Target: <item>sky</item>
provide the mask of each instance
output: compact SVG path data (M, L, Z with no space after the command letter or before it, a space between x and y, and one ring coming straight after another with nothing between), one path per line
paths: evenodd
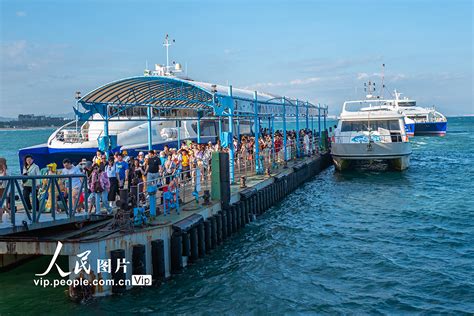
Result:
M75 91L81 91L82 95L108 82L142 74L146 64L166 63L166 55L162 45L165 34L177 41L170 49L170 59L183 64L192 79L271 93L328 105L330 114L338 114L344 101L364 98L363 83L370 79L381 86L382 64L385 64L384 78L386 86L383 96L387 97L396 89L424 106L434 106L446 115L461 115L474 114L473 58L473 0L404 1L336 1L257 1L139 1L109 0L87 1L0 0L0 117L16 117L19 113L52 114L70 113L75 103Z

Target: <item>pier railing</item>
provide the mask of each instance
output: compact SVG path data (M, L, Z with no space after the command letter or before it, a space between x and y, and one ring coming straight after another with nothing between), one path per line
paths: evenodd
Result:
M34 224L39 223L42 215L49 212L53 221L57 219L57 214L66 214L67 217L73 218L77 210L83 206L84 210L88 210L88 202L87 177L84 175L39 175L37 176L4 176L0 177L0 181L5 187L3 194L0 197L0 209L9 213L10 221L13 226L18 226L16 217L20 213L24 213L29 221L27 224ZM74 183L74 179L78 179L81 184Z
M156 186L156 192L167 192L170 181L174 181L178 194L178 198L181 204L185 204L193 200L195 200L203 196L205 190L210 190L210 183L211 181L209 168L197 167L186 171L177 170L171 174L160 175L157 179L140 182L137 186L137 206L142 207L149 205L150 201L147 188L150 186Z

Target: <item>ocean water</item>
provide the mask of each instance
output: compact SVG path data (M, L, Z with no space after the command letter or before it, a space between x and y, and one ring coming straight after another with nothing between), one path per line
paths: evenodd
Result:
M123 295L99 299L83 304L69 303L63 288L51 289L36 288L32 284L33 274L50 261L41 257L9 272L0 274L0 314L32 313L105 314L130 313L207 314L399 314L474 314L474 169L474 118L449 118L447 137L414 137L413 152L411 167L403 172L367 170L338 173L330 168L302 186L208 256L158 288L135 289Z

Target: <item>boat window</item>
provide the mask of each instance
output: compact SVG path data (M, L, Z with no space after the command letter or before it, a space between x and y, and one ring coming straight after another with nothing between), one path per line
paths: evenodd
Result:
M400 101L398 102L399 106L408 107L412 107L416 106L416 101Z
M216 134L216 125L215 121L211 121L201 120L201 123L200 127L201 131L201 136L215 136ZM192 126L196 133L197 133L197 126L196 124L192 124Z
M347 122L343 122L342 121L341 132L360 131L364 131L368 130L368 128L367 121L348 121Z
M367 131L370 122L370 128L372 131L376 131L380 128L392 131L399 131L400 129L399 120L373 120L369 122L365 121L348 121L342 122L341 128L341 132Z

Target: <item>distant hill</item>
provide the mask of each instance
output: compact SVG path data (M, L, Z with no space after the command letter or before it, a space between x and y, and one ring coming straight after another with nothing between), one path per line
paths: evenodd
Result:
M11 121L16 120L16 118L2 117L0 115L0 122L7 122Z

